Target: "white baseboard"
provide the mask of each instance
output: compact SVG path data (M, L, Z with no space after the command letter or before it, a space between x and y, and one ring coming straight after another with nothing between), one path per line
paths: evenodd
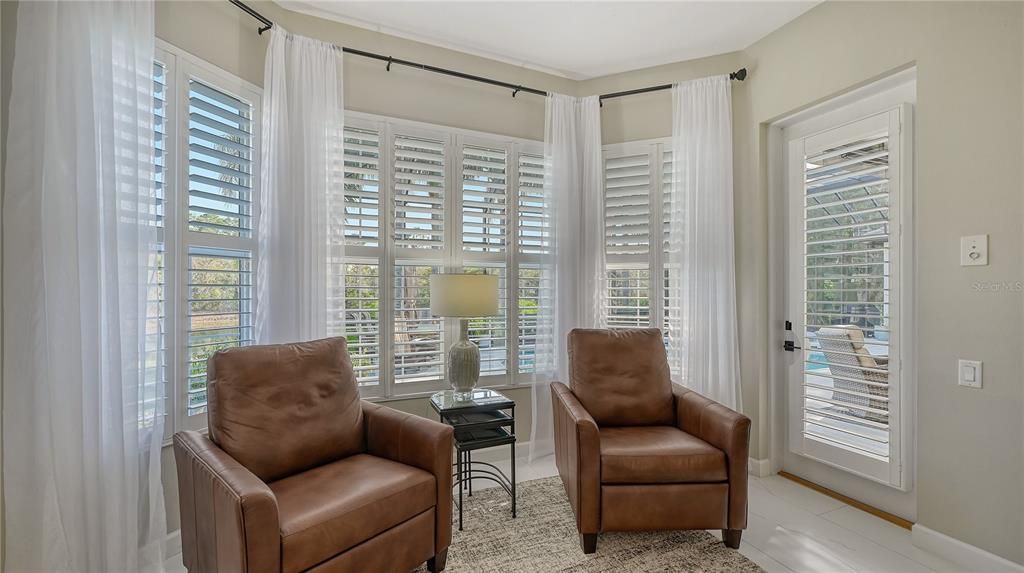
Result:
M182 551L181 529L168 533L164 542L164 557L165 561L180 555Z
M757 477L766 477L771 475L771 465L769 459L761 459L749 458L748 463L748 473Z
M913 545L933 553L956 564L963 566L966 570L989 573L1024 573L1024 565L1018 564L962 541L931 529L919 524L914 524L911 532Z

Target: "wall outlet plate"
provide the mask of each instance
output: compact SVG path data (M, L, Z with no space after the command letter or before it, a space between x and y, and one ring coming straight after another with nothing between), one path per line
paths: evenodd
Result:
M961 237L961 247L960 262L961 266L983 266L988 264L988 234L978 235Z

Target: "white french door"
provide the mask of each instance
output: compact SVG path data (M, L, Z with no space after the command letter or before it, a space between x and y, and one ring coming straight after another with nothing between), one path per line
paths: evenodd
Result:
M793 327L789 334L795 356L790 364L787 391L788 450L792 453L895 488L905 489L903 411L908 341L910 265L909 240L910 190L909 105L902 105L840 123L818 123L816 132L788 133L786 157L788 220L787 316Z

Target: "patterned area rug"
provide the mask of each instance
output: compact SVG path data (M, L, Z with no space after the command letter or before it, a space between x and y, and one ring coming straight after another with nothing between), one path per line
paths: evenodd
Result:
M446 573L553 572L578 573L762 572L761 568L736 551L726 548L719 537L704 531L668 531L600 534L596 554L585 555L580 548L574 518L559 477L553 477L519 483L518 518L511 519L509 497L498 487L475 492L472 498L465 497L464 531L458 531L456 522L452 546L449 551ZM422 566L416 573L426 572Z

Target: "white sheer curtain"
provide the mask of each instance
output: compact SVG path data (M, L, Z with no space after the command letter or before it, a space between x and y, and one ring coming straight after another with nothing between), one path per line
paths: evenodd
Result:
M670 297L680 302L670 306L669 359L682 384L733 409L741 408L738 340L736 306L732 158L731 86L728 76L724 75L684 82L673 86L673 125L672 145L674 165L672 181L668 263Z
M553 427L550 385L552 380L568 383L568 358L566 341L568 332L575 327L598 327L601 323L601 275L604 265L603 177L602 172L600 109L597 96L580 98L551 93L547 98L546 107L544 152L545 158L544 197L548 212L550 242L542 263L542 272L550 287L542 290L542 308L552 308L552 315L542 320L538 329L538 340L547 344L543 349L538 349L537 368L532 387L533 409L530 454L530 460L553 453Z
M343 309L343 289L335 283L343 280L342 266L343 248L343 100L342 51L332 44L288 33L280 26L273 27L266 57L263 103L261 174L261 217L258 232L260 255L258 264L256 338L260 344L307 340L326 337L332 324L341 324Z
M4 464L6 569L12 571L149 571L162 569L162 546L166 530L159 455L163 436L162 376L147 332L147 296L158 274L150 272L159 239L154 169L153 77L154 13L152 1L129 2L24 2L19 5L10 107L4 213Z

